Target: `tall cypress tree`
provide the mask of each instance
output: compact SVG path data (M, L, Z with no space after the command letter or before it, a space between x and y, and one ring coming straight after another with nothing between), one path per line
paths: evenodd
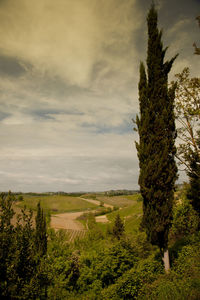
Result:
M140 115L136 119L139 135L139 143L136 143L139 161L140 171L139 180L140 190L143 197L143 226L145 227L148 238L152 244L158 245L161 251L165 265L165 270L169 269L168 244L168 234L172 218L172 211L174 188L175 181L177 177L177 169L174 156L175 158L176 149L174 144L176 136L175 119L173 110L174 106L174 99L175 85L170 90L168 87L168 75L176 56L169 61L163 62L167 48L163 49L163 45L161 40L162 32L158 30L157 23L157 12L153 4L149 11L147 19L148 31L147 71L146 76L145 66L141 62L140 69L139 94Z
M47 250L47 234L46 223L45 214L44 216L43 210L40 205L40 202L38 202L37 208L36 223L35 243L35 245L39 255L42 256L46 254Z

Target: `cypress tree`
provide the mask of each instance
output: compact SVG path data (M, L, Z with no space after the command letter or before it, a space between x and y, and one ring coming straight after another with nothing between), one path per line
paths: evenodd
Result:
M125 231L123 222L121 218L120 217L119 212L116 216L113 228L113 234L119 241L122 236L123 236L124 232Z
M172 212L174 188L175 181L177 177L177 169L174 156L175 158L176 149L174 144L176 135L174 111L175 85L169 89L168 86L168 75L176 56L169 61L163 62L167 48L163 49L163 45L161 40L162 32L158 30L157 23L157 12L153 4L149 11L147 19L148 31L147 68L147 76L143 62L140 65L139 98L140 112L140 116L137 116L136 120L139 136L139 141L136 145L139 161L140 170L139 181L140 189L143 199L143 219L142 224L146 231L149 241L160 248L165 266L166 272L169 268L168 245L168 234L172 219Z
M44 215L43 210L40 205L40 202L38 202L37 208L36 223L36 228L35 243L36 249L39 255L42 256L46 254L47 250L47 235L46 224L46 220Z

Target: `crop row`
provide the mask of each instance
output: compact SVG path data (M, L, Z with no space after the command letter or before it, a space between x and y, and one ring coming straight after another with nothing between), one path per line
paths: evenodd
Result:
M78 230L68 229L66 230L68 234L68 240L69 242L73 242L75 239L80 238L78 239L84 238L87 231L88 230Z

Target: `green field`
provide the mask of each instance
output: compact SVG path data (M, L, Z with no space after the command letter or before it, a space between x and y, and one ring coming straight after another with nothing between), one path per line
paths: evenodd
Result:
M120 206L121 208L112 212L107 214L107 217L109 221L109 226L113 226L115 219L116 215L119 213L120 216L124 221L126 233L133 233L138 231L141 222L142 216L142 203L140 194L138 193L139 194L129 195L108 197L106 197L105 202L106 203L112 204L114 206ZM97 223L98 226L105 232L108 225L107 223ZM111 201L107 201L107 199L109 200Z
M43 196L23 195L24 200L18 203L17 206L22 207L26 206L29 209L36 210L37 204L40 200L41 206L45 211L50 211L51 213L55 213L74 212L87 210L94 209L98 206L83 200L78 197L67 196L63 195L53 195Z
M136 193L138 194L129 195L111 196L105 196L97 195L95 199L111 205L113 206L120 207L126 207L132 205L134 201L137 201L140 196L140 194Z

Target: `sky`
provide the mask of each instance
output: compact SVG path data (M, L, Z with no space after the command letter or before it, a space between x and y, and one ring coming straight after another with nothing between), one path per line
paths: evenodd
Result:
M113 189L138 189L138 160L135 145L138 135L133 129L134 125L132 121L138 113L138 86L140 61L146 61L147 41L147 33L146 16L151 5L152 0L37 0L33 1L21 0L0 0L0 160L0 191L9 190L27 192L63 191L67 192L86 191L101 191ZM180 53L171 70L169 81L174 79L175 74L181 72L184 67L190 67L191 76L199 76L200 64L200 56L194 55L193 42L200 46L200 30L195 19L200 13L200 0L155 0L159 20L158 27L163 29L163 46L169 46L166 59ZM181 173L179 181L185 178Z

